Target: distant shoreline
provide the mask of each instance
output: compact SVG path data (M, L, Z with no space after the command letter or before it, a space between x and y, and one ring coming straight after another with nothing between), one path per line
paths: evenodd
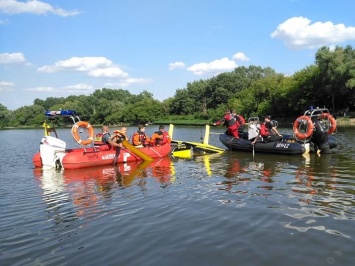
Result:
M338 125L355 125L355 118L351 118L343 117L341 118L339 118L336 120Z
M160 124L167 125L171 124L175 125L190 126L206 126L204 125L217 126L207 122L205 123L189 121L187 119L186 123L179 121L180 122L165 121L153 122L148 125L150 126L154 126ZM336 119L338 127L339 126L351 126L355 125L355 118L345 117L341 117ZM42 126L20 126L16 127L6 127L0 128L0 130L21 129L39 129L44 127ZM58 126L55 128L71 128L71 126ZM282 125L286 124L286 121L277 121ZM110 125L110 127L116 127L123 126L119 124L117 125ZM101 127L101 125L92 125L96 128ZM129 126L135 126L133 125L126 125Z

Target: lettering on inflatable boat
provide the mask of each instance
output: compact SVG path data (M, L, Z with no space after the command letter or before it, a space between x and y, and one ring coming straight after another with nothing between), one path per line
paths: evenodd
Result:
M115 154L108 154L103 156L102 155L102 160L107 160L114 159L115 158Z
M108 154L103 156L102 155L102 160L108 160L113 159L115 158L115 154ZM128 157L130 157L130 153L128 153L124 152L123 155L123 162L126 162ZM122 157L121 155L118 157Z
M277 143L276 146L276 148L283 148L287 149L289 146L289 144L287 143Z

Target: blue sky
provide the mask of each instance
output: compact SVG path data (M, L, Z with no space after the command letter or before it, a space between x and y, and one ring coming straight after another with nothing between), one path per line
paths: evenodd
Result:
M16 0L0 0L0 103L11 110L27 105L32 105L35 98L45 99L49 97L66 97L70 95L88 95L101 88L124 89L136 95L145 90L152 93L155 99L162 100L174 96L176 89L186 88L187 83L197 80L210 78L222 72L232 71L235 67L254 65L272 68L278 72L290 75L314 63L315 55L318 48L324 45L331 47L351 45L355 48L355 1L349 0L242 0L93 0L57 1L41 0L22 1Z

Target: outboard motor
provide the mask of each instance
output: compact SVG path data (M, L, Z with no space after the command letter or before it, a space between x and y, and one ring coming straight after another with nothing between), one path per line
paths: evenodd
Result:
M322 154L328 154L332 153L330 148L328 138L328 134L324 127L323 122L318 119L314 121L314 131L312 136L310 140L312 142L315 144L315 150L318 148Z
M250 117L248 120L248 139L251 140L255 139L256 136L257 138L260 128L260 126L258 117Z
M43 166L44 169L61 167L61 162L65 154L66 146L66 142L63 141L57 138L51 136L47 136L43 138L42 137L40 148L40 154Z

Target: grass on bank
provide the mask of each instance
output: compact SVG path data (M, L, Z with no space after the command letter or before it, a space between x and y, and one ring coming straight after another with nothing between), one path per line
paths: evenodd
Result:
M207 125L212 123L208 120L158 120L151 123L154 124L161 124L165 125L169 124L180 125Z

